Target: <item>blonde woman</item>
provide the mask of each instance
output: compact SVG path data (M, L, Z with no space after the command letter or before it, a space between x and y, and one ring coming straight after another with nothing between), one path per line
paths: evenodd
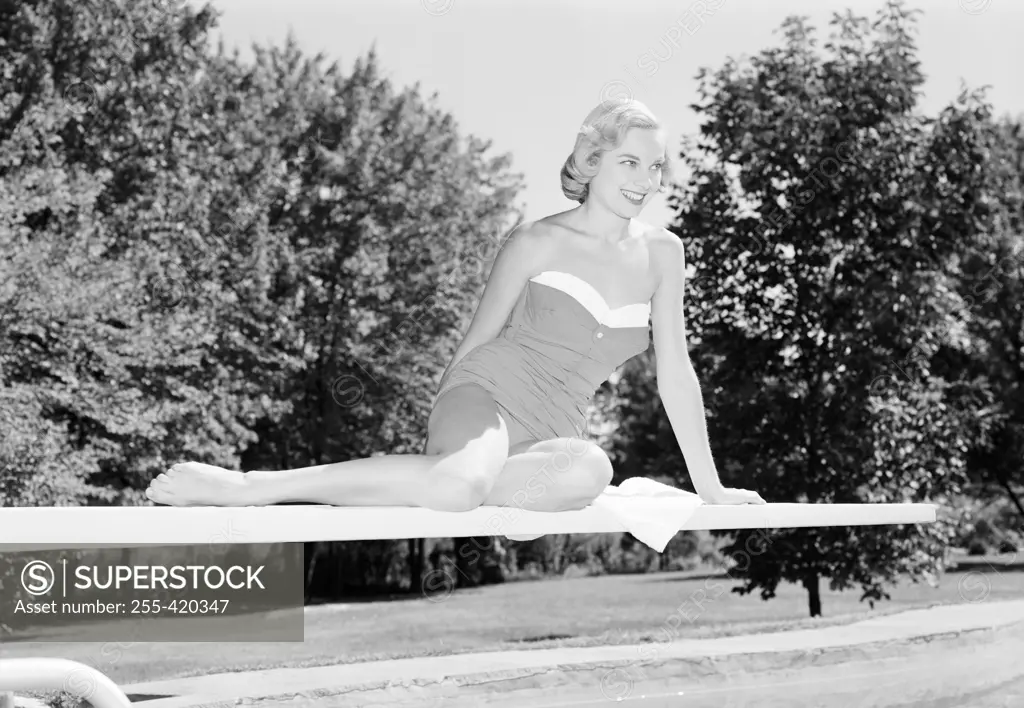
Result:
M562 192L580 206L516 227L499 251L471 324L441 379L428 422L428 440L423 454L386 455L290 470L237 472L195 462L177 464L151 482L146 494L155 503L173 505L262 505L301 502L348 506L417 506L452 512L505 503L543 512L583 508L602 492L612 479L612 466L604 450L584 437L586 407L597 389L622 363L648 349L650 327L657 356L657 386L699 496L710 504L766 503L756 492L725 487L719 482L708 442L699 385L688 356L683 319L684 251L679 239L666 230L642 224L637 217L655 193L664 189L671 171L665 133L659 121L638 101L600 103L584 120L561 172Z

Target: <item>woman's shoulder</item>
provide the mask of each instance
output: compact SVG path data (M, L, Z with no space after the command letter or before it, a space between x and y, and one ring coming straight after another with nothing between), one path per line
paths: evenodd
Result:
M542 217L532 221L524 221L519 223L509 234L506 240L506 246L511 246L516 252L530 254L533 261L544 261L558 252L560 245L564 244L567 235L571 235L566 226L558 220L557 214L550 217Z
M543 219L533 221L522 221L510 231L505 240L505 248L510 247L522 251L537 251L551 244L554 226Z
M555 240L551 236L551 226L541 221L522 221L508 233L501 246L499 256L504 261L517 263L516 268L530 273L537 272L548 259L553 251Z
M655 263L667 260L675 260L681 258L684 250L682 241L676 234L664 227L647 225L641 236L646 243L648 250L654 258Z
M634 220L638 235L651 243L666 244L673 245L679 242L679 238L665 227L652 225Z
M539 218L533 222L529 222L535 233L539 236L544 236L548 238L571 233L570 225L566 218L569 213L574 210L569 210L552 214Z
M682 279L685 268L685 249L682 241L675 233L664 227L650 227L645 236L648 250L650 254L656 280L659 285L667 280L671 282Z

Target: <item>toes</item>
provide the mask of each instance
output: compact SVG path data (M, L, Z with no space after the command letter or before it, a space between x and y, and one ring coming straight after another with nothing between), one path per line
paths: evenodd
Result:
M146 496L152 501L159 504L172 504L174 499L174 495L162 489L151 487L145 491Z
M161 474L151 481L145 492L146 497L157 503L166 504L170 504L172 500L175 496L172 490L172 481L166 476Z

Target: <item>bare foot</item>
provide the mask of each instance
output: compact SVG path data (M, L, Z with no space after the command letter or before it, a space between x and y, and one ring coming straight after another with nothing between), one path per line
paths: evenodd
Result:
M251 482L244 473L202 463L189 462L174 465L165 473L158 475L146 490L146 494L149 499L159 504L179 506L244 506L257 504Z

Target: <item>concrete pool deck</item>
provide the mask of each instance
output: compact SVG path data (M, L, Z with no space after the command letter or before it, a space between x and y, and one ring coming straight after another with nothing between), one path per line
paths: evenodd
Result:
M882 674L892 674L902 687L915 660L937 686L944 672L950 682L958 669L964 673L958 680L1009 681L1024 675L1024 663L1015 657L1024 656L1024 600L939 606L902 612L845 625L780 632L650 644L506 651L394 660L305 668L286 668L164 680L121 686L134 703L149 708L186 708L249 705L300 708L336 708L360 705L497 705L518 695L514 705L539 704L558 695L588 696L593 702L577 700L548 705L596 705L610 701L634 701L657 695L677 697L688 692L687 707L701 705L696 694L707 692L710 706L747 705L725 702L714 686L728 686L731 692L764 678L800 677L805 684L810 670L835 689L857 664L876 666L870 684L877 684ZM854 698L870 688L863 675L850 689ZM1001 656L1014 657L1012 661L999 667ZM951 668L940 669L944 660ZM674 690L689 685L688 691Z

